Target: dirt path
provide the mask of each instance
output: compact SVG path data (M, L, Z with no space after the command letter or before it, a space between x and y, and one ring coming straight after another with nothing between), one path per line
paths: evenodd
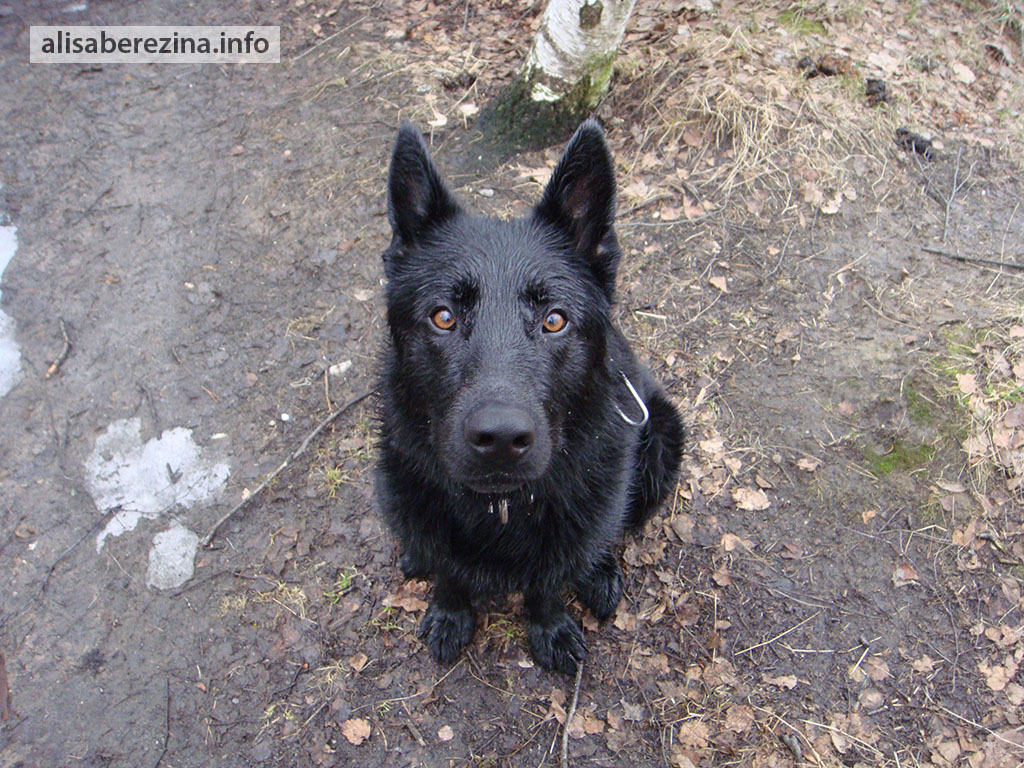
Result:
M477 157L470 119L528 44L531 18L517 3L484 4L258 4L233 16L209 2L191 5L188 19L163 2L89 4L85 12L0 5L0 310L0 351L8 383L0 408L0 766L557 765L571 681L534 669L526 652L519 604L494 606L469 653L450 670L437 668L414 636L426 585L401 583L393 544L372 512L373 401L354 406L202 549L197 540L283 461L337 405L372 388L382 329L379 255L388 241L382 178L393 130L401 116L435 124L435 150L463 200L486 212L522 211L557 149L495 163ZM1011 766L1024 761L1021 594L1024 522L1014 472L966 471L967 398L992 398L994 383L962 379L980 359L1024 373L1018 271L955 261L921 246L1009 261L1024 259L1020 174L1006 156L954 132L926 165L892 144L852 182L837 215L801 199L772 215L750 188L684 216L655 192L694 185L623 92L605 107L623 191L620 321L683 409L694 434L677 498L624 553L628 595L611 625L583 621L591 651L568 746L572 765ZM288 64L260 67L26 65L28 23L279 23ZM635 35L673 36L647 22L665 17L657 2L639 3ZM693 160L692 169L736 160L736 148ZM671 17L682 27L709 21L696 10ZM729 27L738 11L723 7L711 22ZM1020 451L1010 420L1005 451Z

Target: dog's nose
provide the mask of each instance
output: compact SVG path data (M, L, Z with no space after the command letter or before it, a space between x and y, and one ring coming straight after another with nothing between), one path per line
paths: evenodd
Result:
M532 418L526 410L517 407L494 404L485 404L472 411L465 421L464 430L465 439L477 455L491 463L500 464L511 464L522 458L532 447L535 437L535 426Z

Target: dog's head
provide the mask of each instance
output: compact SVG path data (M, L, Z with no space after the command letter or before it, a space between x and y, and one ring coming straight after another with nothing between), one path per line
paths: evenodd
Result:
M613 228L615 184L612 162L599 123L588 120L576 131L531 215L511 222L465 214L441 178L416 127L402 126L393 151L388 184L388 215L394 238L384 255L388 320L394 352L392 383L405 416L420 422L450 478L481 493L506 493L545 475L557 451L568 450L563 439L568 424L585 422L587 405L602 371L619 253Z

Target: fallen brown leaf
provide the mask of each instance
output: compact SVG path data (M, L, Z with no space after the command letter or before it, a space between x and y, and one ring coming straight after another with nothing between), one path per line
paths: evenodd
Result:
M358 718L344 721L340 725L343 736L352 744L357 746L362 744L371 734L371 725L367 720Z
M892 582L895 587L901 587L917 583L918 575L914 568L908 563L898 563L892 574Z
M763 675L763 679L766 684L772 685L789 690L791 690L798 685L798 678L794 675L786 675L774 677L767 675Z
M748 511L761 511L770 508L770 502L764 491L760 489L743 487L732 490L732 496L734 500L739 508Z
M863 665L868 676L873 680L878 682L890 676L890 671L887 663L880 655L868 656Z

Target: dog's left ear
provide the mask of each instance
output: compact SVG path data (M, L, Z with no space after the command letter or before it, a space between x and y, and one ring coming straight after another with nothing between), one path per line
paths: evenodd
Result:
M609 298L613 298L616 273L620 253L613 228L615 205L615 180L613 162L604 140L604 132L597 120L589 119L578 128L557 165L533 214L535 218L553 225L566 232L579 255L590 265Z

